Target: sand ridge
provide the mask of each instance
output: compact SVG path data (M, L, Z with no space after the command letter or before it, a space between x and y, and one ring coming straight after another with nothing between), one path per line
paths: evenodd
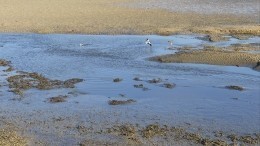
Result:
M195 50L181 51L174 54L159 56L151 58L151 60L155 60L161 62L167 63L171 62L180 63L190 63L207 64L220 65L241 66L247 66L257 70L259 69L260 55L259 53L254 53L256 54L245 52L239 51L232 51L237 49L236 48L240 49L241 46L232 46L225 49L227 50L207 46L203 48L205 49L199 50ZM246 45L248 46L244 46L243 50L251 50L251 45Z

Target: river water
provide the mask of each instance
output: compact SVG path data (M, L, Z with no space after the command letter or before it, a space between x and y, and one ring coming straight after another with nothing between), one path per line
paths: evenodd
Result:
M81 78L85 81L76 85L76 89L61 89L46 91L38 91L34 89L25 92L26 97L21 102L10 100L14 95L1 89L0 103L1 115L12 117L21 116L20 119L31 119L33 114L40 112L43 116L33 116L34 120L45 120L52 116L75 116L77 120L85 121L86 114L92 115L93 122L98 120L99 126L108 122L114 123L121 122L126 122L144 124L155 122L164 123L175 125L180 125L187 123L193 127L211 131L217 130L232 131L238 133L257 133L260 129L259 125L260 121L260 73L251 69L244 67L193 64L163 63L148 61L148 57L165 54L175 53L176 49L169 50L167 41L173 40L175 48L187 46L195 48L201 48L205 45L226 46L238 43L256 43L260 41L259 37L250 38L247 40L239 40L231 37L228 41L213 43L199 39L200 35L185 35L163 36L150 35L146 36L130 35L86 35L52 34L0 34L0 58L10 60L13 66L18 70L40 73L49 78L65 80L71 78ZM68 102L53 105L45 102L47 98L59 95L69 95ZM111 99L127 99L129 98L138 101L134 104L114 106L108 105L107 101ZM244 87L246 90L242 91L230 90L223 88L228 85L236 85ZM163 83L173 83L177 86L172 89L164 88ZM155 84L148 83L148 81L157 78L163 79L161 83ZM149 89L144 91L144 90L134 87L134 85L142 84ZM152 47L146 46L145 43L146 38L149 38L153 45ZM113 82L114 77L124 79L118 83ZM136 81L132 79L137 77L142 81ZM67 94L71 92L76 94Z

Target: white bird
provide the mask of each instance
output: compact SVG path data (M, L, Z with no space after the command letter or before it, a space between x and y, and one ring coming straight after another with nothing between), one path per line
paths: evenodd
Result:
M80 43L80 47L84 46L84 44Z
M173 46L173 41L168 41L169 45L169 46Z
M91 44L86 44L80 43L80 45L79 43L80 47L89 45Z
M149 39L148 40L147 38L145 43L148 45L152 46L152 45Z
M173 41L168 41L169 45L169 49L173 49Z

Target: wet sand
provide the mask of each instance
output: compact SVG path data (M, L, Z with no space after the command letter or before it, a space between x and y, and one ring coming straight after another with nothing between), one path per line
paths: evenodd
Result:
M17 135L17 131L12 125L11 127L9 122L9 124L3 123L5 122L0 121L0 145L3 146L26 146L28 141L25 137L23 137L18 134Z
M181 51L174 54L152 57L151 60L160 61L158 62L168 63L172 62L177 63L190 63L205 64L220 65L235 66L239 67L240 66L244 66L252 68L259 71L260 54L259 53L255 53L243 52L246 51L252 51L259 50L259 46L257 44L256 46L250 45L235 45L225 48L220 48L212 47L208 46L201 50L195 50ZM182 50L181 47L180 50Z
M169 35L175 33L187 33L194 32L199 33L238 34L247 34L260 35L259 16L258 18L259 9L254 7L258 4L257 0L253 0L249 2L244 2L245 5L232 5L232 3L228 3L232 11L222 10L223 6L226 1L221 1L210 3L206 3L201 0L198 2L207 4L204 9L205 12L201 13L200 11L188 11L193 10L194 6L193 2L185 1L176 1L176 2L165 0L160 3L152 1L145 1L145 3L152 3L151 7L143 7L144 1L114 0L110 1L100 0L90 0L86 1L82 0L76 0L72 1L66 0L53 1L45 0L40 1L28 0L10 0L8 1L0 0L0 32L22 32L45 33L75 33L98 34L150 34ZM183 12L178 9L167 9L171 5L176 6L185 8ZM198 9L202 9L201 5L197 5ZM252 12L250 11L250 7L252 7ZM237 14L237 11L242 13Z

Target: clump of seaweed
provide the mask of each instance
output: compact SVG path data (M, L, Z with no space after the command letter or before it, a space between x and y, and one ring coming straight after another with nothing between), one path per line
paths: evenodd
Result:
M108 101L108 104L111 105L120 105L129 104L135 102L136 102L136 101L132 99L127 99L129 100L112 100Z
M233 142L237 141L238 139L238 137L234 134L230 134L232 135L228 135L227 138L231 140Z
M120 82L124 79L119 78L115 78L114 80L113 78L113 82Z
M164 83L163 85L165 88L169 88L170 89L175 87L176 85L172 83Z
M65 88L75 88L75 84L82 82L83 82L83 79L73 78L71 79L69 79L65 81L64 82L63 84Z
M78 125L76 128L80 134L86 134L88 130L88 128L83 125Z
M180 140L186 140L200 145L213 146L228 146L228 142L226 140L220 139L219 138L220 137L224 138L225 137L221 137L225 134L222 132L218 132L218 134L221 134L215 137L219 137L216 139L212 139L204 137L197 133L193 133L186 130L182 128L174 127L168 127L167 125L161 126L156 123L155 124L151 124L146 126L142 128L138 128L138 126L135 126L130 124L126 124L119 126L113 126L112 128L108 128L108 133L114 133L120 136L125 136L129 139L133 138L135 141L137 137L141 137L145 139L142 140L149 139L167 137L169 136L175 140L177 141ZM235 143L246 144L258 144L259 142L259 138L260 138L259 134L255 134L253 137L252 135L238 136L233 134L226 137L229 139L233 142Z
M135 88L144 88L144 85L142 84L137 84L139 85L134 85Z
M138 84L133 86L136 88L140 88L144 91L150 90L150 89L146 87L142 84Z
M129 124L122 124L124 125L114 126L112 128L108 128L107 132L109 133L113 133L119 136L122 136L128 139L129 141L130 139L132 143L133 142L138 145L139 144L141 143L138 137L138 131L136 127L136 126Z
M52 103L56 103L63 102L67 101L65 99L68 97L66 96L59 95L59 96L49 98L49 102Z
M36 88L42 90L47 90L57 88L74 88L76 83L82 82L84 80L75 78L64 81L56 80L51 80L37 73L32 73L22 72L22 74L11 76L7 78L7 80L9 83L9 88L11 88L13 90L27 90L32 88ZM14 93L16 93L15 91Z
M249 135L244 135L246 136L240 136L240 138L238 140L245 143L250 144L257 144L259 142L259 138L253 138L253 137Z
M10 72L14 70L15 69L11 66L10 66L5 70L3 71L6 72Z
M0 59L0 66L9 67L5 70L3 71L6 72L10 72L14 70L12 66L11 67L11 62L9 61L5 61L7 60Z
M202 145L211 146L228 146L228 144L224 141L218 139L214 140L206 139L207 138L200 140L199 144L200 142Z
M140 78L136 77L134 78L133 79L133 80L138 81L142 81Z
M136 130L134 126L132 125L127 124L125 125L118 126L113 128L114 131L119 132L119 135L130 137L132 137L136 134Z
M142 136L146 138L151 138L157 135L161 136L165 136L167 131L167 129L165 128L161 128L159 125L155 124L151 124L145 127L145 128L141 130Z
M23 94L24 94L22 90L16 88L16 89L9 90L9 92L13 92L13 93L18 95L23 96Z
M158 78L154 78L156 79L148 80L149 83L158 83L162 82L162 79Z
M245 89L243 87L232 85L224 87L231 90L236 90L243 91Z
M0 66L9 66L11 62L9 61L5 61L7 60L0 59Z

